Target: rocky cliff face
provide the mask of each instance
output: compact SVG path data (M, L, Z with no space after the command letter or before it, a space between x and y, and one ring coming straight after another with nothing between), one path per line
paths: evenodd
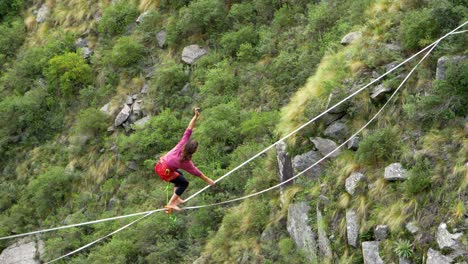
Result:
M44 242L40 240L36 242L26 238L20 240L3 250L0 256L0 263L5 264L38 264L42 263L41 260L44 253Z

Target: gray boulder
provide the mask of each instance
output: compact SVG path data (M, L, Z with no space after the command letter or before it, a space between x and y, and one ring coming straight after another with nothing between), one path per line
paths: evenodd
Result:
M353 209L350 209L346 211L346 218L347 238L348 244L356 248L358 244L357 245L358 241L359 225L356 213Z
M317 137L310 139L320 153L321 155L325 156L337 148L338 145L333 141L328 139ZM337 157L340 153L340 149L338 149L330 155L329 158L333 158Z
M452 234L447 230L447 226L446 223L441 223L437 229L436 238L438 245L441 250L446 249L455 249L457 248L458 240L462 237L463 233L458 233Z
M407 176L407 172L402 166L400 163L395 163L391 164L385 168L384 179L389 181L406 180Z
M310 151L303 154L295 156L292 161L292 166L294 170L295 173L299 173L308 168L317 162L317 161L321 159L322 157L318 152L314 151ZM323 171L323 166L319 163L313 167L305 172L304 174L308 177L313 178L319 176Z
M346 114L344 113L326 113L319 119L322 121L328 126L329 125L335 121L340 119L341 118Z
M439 57L437 64L436 75L436 79L439 80L445 80L446 76L446 71L448 64L453 63L457 63L466 60L467 57L465 56L444 56L440 58Z
M139 15L135 22L138 24L142 23L144 19L149 13L149 11L145 11L145 12Z
M91 57L94 53L94 51L87 47L83 47L82 49L81 47L81 53L82 57L86 60L90 59Z
M127 95L125 100L125 104L130 105L134 104L133 103L133 99L134 100L132 96L128 95Z
M399 264L410 264L414 263L412 261L408 259L403 257L399 257Z
M362 250L364 262L364 264L384 264L384 263L379 254L379 242L377 241L367 241L362 243Z
M395 43L387 43L389 44L385 44L385 48L391 51L401 51L401 46Z
M365 179L365 176L361 173L357 172L353 172L345 181L345 188L347 192L351 195L354 195L356 187L357 187L358 183L364 179Z
M351 32L344 36L341 41L340 43L343 45L347 45L357 40L362 37L362 33L358 31L356 32Z
M332 259L333 255L332 254L331 244L326 232L326 230L324 225L324 221L321 210L320 211L319 206L317 203L317 210L316 208L317 218L317 226L318 240L318 244L319 254L324 257L328 259Z
M149 85L148 84L144 84L140 92L140 93L145 94L147 94L149 89Z
M416 222L412 221L414 222L410 222L405 225L406 229L412 234L414 235L415 234L419 232L419 228Z
M316 236L313 232L309 225L309 221L308 214L310 207L304 202L299 202L301 203L291 204L288 209L287 229L291 237L294 241L298 248L304 250L310 262L315 263L317 260L317 251Z
M448 257L443 255L439 252L430 248L429 249L427 253L427 257L426 264L450 264L452 260Z
M165 46L167 37L167 32L164 30L159 31L156 35L156 36L158 44L159 47L162 48Z
M0 263L5 264L37 264L41 263L40 258L41 260L44 253L44 243L41 239L37 243L27 238L24 238L3 250L0 256Z
M194 45L185 46L182 52L182 60L186 63L190 65L194 64L199 58L207 54L208 51L198 45L194 44Z
M389 71L398 65L399 63L398 61L394 61L390 63L386 65L385 64L385 69L387 73Z
M374 236L377 241L382 241L387 239L390 231L389 227L386 225L378 225L374 230Z
M88 47L88 40L84 38L80 38L82 37L78 38L75 42L75 47L77 48L81 48Z
M344 123L337 121L332 124L325 129L324 134L327 137L336 140L340 142L341 141L346 137L348 133L348 129L346 125Z
M141 102L142 102L141 100L137 100L132 106L132 110L134 114L138 116L138 117L142 115L142 111Z
M392 88L387 86L383 84L380 84L372 89L372 91L371 98L376 101L379 101L385 98L385 95L389 93L393 90Z
M124 104L124 106L120 112L117 116L114 122L114 126L117 127L121 125L127 120L130 115L131 109L127 104Z
M110 102L104 105L104 106L100 108L100 111L104 113L109 116L112 115L111 108L110 110L110 105L111 103Z
M283 142L280 142L276 145L277 155L278 170L280 183L281 182L282 183L288 180L293 177L293 171L292 162L290 157L286 151L287 146L285 142L281 141ZM292 181L280 186L281 201L283 202L283 191L285 187L292 184L293 183Z
M140 119L134 123L134 126L137 127L144 127L145 124L150 120L150 116L145 116L147 117L142 117L144 118Z
M36 22L39 23L45 22L50 12L50 11L49 7L45 4L43 4L37 12L36 18Z
M360 141L360 138L358 136L354 136L356 137L353 137L349 140L347 144L347 148L351 150L355 150L354 151L358 149Z

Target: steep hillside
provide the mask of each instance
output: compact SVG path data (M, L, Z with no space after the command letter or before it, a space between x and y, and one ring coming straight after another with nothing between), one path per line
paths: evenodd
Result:
M193 106L202 107L202 113L193 137L201 144L193 162L209 177L217 179L373 80L377 82L332 110L192 200L187 205L204 205L225 201L263 190L289 179L318 161L344 141L345 146L297 178L279 188L240 202L180 212L173 217L156 213L115 235L57 262L69 263L461 263L468 259L467 223L468 147L466 122L468 93L467 33L459 32L444 38L390 101L386 102L423 55L405 64L380 80L381 76L404 60L468 20L468 4L464 1L407 0L279 1L159 0L105 1L65 0L0 1L0 237L160 208L172 191L153 171L154 162L178 142L191 117ZM45 233L23 239L0 240L1 262L12 263L20 256L48 262L106 235L133 220L122 219ZM182 198L189 197L206 184L189 175L190 186ZM357 136L345 142L378 113L376 119Z

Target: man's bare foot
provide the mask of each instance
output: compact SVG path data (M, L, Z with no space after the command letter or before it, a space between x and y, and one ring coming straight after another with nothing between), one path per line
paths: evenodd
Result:
M166 207L171 208L178 211L181 211L181 208L176 205L173 205L169 204L167 205L166 206Z
M187 202L179 197L178 199L179 203L184 203Z

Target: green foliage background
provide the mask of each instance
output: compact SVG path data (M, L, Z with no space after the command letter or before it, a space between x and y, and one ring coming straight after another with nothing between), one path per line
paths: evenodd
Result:
M153 172L154 162L177 143L192 115L192 106L202 107L202 114L193 137L201 143L193 162L208 176L216 179L345 96L353 89L370 81L373 73L384 74L389 63L402 60L468 19L468 7L464 1L408 0L345 0L341 1L269 0L220 1L216 0L106 1L64 0L55 7L46 1L51 10L46 22L37 24L33 10L40 9L41 1L0 1L0 236L160 208L166 203L166 185ZM465 164L468 145L466 138L467 61L447 65L446 80L434 80L437 57L466 54L466 34L459 34L444 40L428 61L421 65L394 103L361 136L358 151L345 150L339 157L324 164L325 172L314 180L299 180L285 191L285 202L281 205L278 190L239 203L177 213L175 222L163 214L156 214L121 233L67 259L61 263L192 263L197 259L202 263L308 263L308 258L289 236L285 226L288 204L303 200L316 209L319 194L331 200L320 224L315 222L315 209L310 212L312 230L323 224L332 237L333 260L321 258L319 263L362 263L361 251L347 246L345 224L342 219L347 208L356 208L361 221L360 238L371 239L375 225L386 224L391 228L390 240L381 247L381 254L387 263L403 255L420 262L429 247L435 247L434 232L441 220L459 226L466 214L465 201L468 182ZM235 198L270 187L278 182L275 151L269 151L193 200L193 204L208 204ZM129 222L121 220L48 233L42 236L46 246L44 260L51 260L109 233ZM105 103L122 104L126 95L138 93L144 83L149 86L143 107L151 120L144 126L107 132L116 114L108 116L99 110ZM346 123L351 130L359 129L382 104L370 100L368 91L349 101ZM323 135L325 123L321 120L295 135L288 143L289 154L299 154L311 149L309 137ZM354 171L364 171L370 187L352 197L344 192L344 180ZM401 162L409 172L409 179L403 183L388 183L382 180L383 167L393 162ZM181 62L182 49L188 44L198 44L209 49L208 53L191 66ZM84 60L74 43L80 37L86 37L94 53L89 60ZM413 238L403 228L409 220L418 221L427 234ZM352 31L362 31L362 38L348 46L340 45L341 37ZM190 185L187 196L203 187L205 183L188 175ZM167 43L160 49L156 36L161 29L167 31ZM399 80L396 73L383 82L394 87ZM1 240L0 250L14 242ZM135 18L146 11L146 15L138 25ZM272 234L274 239L263 239L264 234ZM405 73L411 66L404 66L399 73ZM388 43L400 47L391 50Z

